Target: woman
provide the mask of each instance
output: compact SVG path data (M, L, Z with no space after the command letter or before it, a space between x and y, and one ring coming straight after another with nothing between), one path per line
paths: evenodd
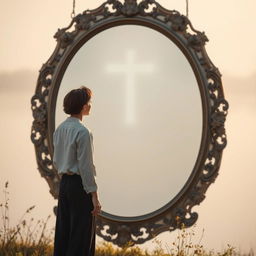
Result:
M92 93L89 88L83 86L78 89L71 90L64 98L63 106L65 113L71 115L58 126L53 135L53 142L54 148L53 163L61 177L59 191L57 212L54 243L54 256L93 256L95 252L95 216L100 213L101 207L97 193L98 188L95 179L96 173L95 166L93 162L93 137L91 132L82 122L82 117L89 114L91 107L91 99Z

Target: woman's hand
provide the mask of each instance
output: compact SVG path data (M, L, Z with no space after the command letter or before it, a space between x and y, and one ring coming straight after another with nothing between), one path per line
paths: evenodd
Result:
M94 216L98 215L101 211L101 205L98 199L97 192L92 192L92 200L94 208L91 212Z

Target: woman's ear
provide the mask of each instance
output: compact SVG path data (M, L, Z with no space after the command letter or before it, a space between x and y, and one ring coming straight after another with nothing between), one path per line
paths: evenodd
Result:
M87 113L88 111L88 107L89 107L86 103L84 106L83 104L82 112L83 112Z
M85 105L83 105L83 106L80 113L81 115L85 110Z

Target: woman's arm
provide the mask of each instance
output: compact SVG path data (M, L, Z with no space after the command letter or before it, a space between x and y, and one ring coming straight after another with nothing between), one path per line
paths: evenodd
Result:
M87 130L84 130L80 131L78 136L77 139L77 153L78 167L80 175L82 179L84 190L88 193L94 192L97 191L97 185L95 179L95 167L93 161L93 149L91 143L89 132Z
M97 190L97 186L94 175L96 175L95 167L93 161L93 147L90 135L88 131L86 130L82 130L84 131L81 131L77 139L77 155L79 171L82 178L83 186L86 192L87 193L91 193L92 196L92 200L94 208L92 212L93 215L96 215L100 213L101 207L98 197Z

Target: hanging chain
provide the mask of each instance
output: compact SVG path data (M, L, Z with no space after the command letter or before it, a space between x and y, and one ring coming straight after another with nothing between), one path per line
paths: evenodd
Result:
M71 15L72 20L75 16L75 0L73 0L73 9Z
M188 19L189 11L189 0L186 0L186 16Z

